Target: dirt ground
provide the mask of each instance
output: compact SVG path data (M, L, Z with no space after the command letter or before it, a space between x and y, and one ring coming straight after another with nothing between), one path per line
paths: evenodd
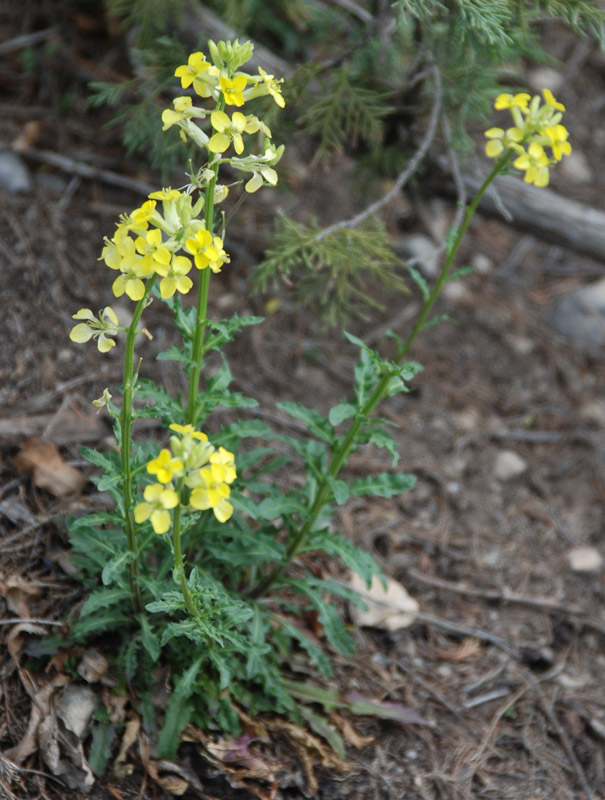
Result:
M425 332L411 355L425 366L410 395L394 398L383 410L398 426L402 470L418 475L417 486L399 499L351 502L341 514L341 531L370 549L389 575L402 583L420 604L421 614L412 626L394 633L356 629L358 657L335 660L339 686L409 706L431 725L399 725L369 718L352 720L358 733L372 738L347 750L347 773L313 764L320 798L484 799L489 800L605 798L605 629L603 571L574 571L568 556L582 545L604 554L605 366L602 353L586 352L557 337L548 322L556 299L603 276L603 264L519 231L500 219L477 218L473 224L459 263L476 262L481 268L441 299L440 309L457 319ZM120 382L119 354L101 358L94 347L69 343L71 314L81 307L100 308L113 300L107 270L97 262L104 235L111 234L117 215L141 203L141 195L97 179L83 178L24 154L33 186L17 195L0 189L0 537L0 638L8 644L17 616L57 620L83 596L80 584L62 568L68 544L60 518L85 511L95 502L92 484L75 497L59 500L16 472L14 458L32 435L55 443L66 462L91 474L78 449L81 444L102 448L110 430L89 402ZM15 49L0 58L0 146L35 130L35 147L156 186L160 179L135 160L125 158L115 132L102 127L103 115L85 109L87 81L95 79L95 56L103 46L103 34L60 17L63 52L34 82ZM323 410L347 395L356 354L337 331L320 333L311 313L295 307L284 292L281 310L232 346L231 363L238 388L257 399L273 424L284 424L274 402L295 399ZM575 148L588 158L589 180L556 175L553 190L603 211L605 205L603 60L594 48L552 33L551 51L564 62L562 96ZM232 263L212 297L211 314L263 313L265 298L249 296L248 275L261 255L273 197L244 205L228 231ZM23 738L32 707L7 647L0 650L0 754ZM299 753L277 735L264 754L281 765L279 797L303 797L309 788ZM78 797L54 781L35 754L10 784L18 799ZM158 308L147 319L155 339L140 346L146 372L178 391L179 374L152 359L172 335L165 310ZM94 800L165 797L138 767L130 779L99 778L90 796ZM200 759L192 745L181 748L182 763L198 775L205 793L189 790L184 797L248 797ZM400 234L427 231L425 221L454 213L451 201L418 194L410 198ZM353 332L369 339L391 321L414 314L416 297L387 297L387 309L368 323L352 323ZM279 197L285 212L322 200L335 178L329 173L304 177L298 194ZM31 17L0 12L0 41L34 30L33 4L24 4ZM25 599L25 613L16 613L8 598L17 575L44 590ZM380 452L355 455L350 470L363 474L389 467ZM497 461L510 450L522 460L523 472L507 479L498 476ZM363 206L364 198L343 196L337 210Z

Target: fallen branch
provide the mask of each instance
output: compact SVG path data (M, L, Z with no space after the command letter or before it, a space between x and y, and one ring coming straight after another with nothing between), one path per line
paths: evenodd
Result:
M531 231L552 244L559 244L601 261L605 261L605 213L596 209L559 195L553 190L535 187L514 176L500 176L493 181L498 197L512 217L511 221L517 228ZM498 206L498 200L488 191L482 199L479 207L481 211L501 216ZM481 183L482 178L474 175L465 174L464 182L469 192L474 193Z

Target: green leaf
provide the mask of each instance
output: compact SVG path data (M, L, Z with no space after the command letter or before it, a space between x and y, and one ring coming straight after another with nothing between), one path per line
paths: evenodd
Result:
M287 618L281 614L273 613L270 617L293 639L306 651L311 661L319 670L323 677L327 678L331 677L333 673L330 661L321 647L315 644L292 622Z
M159 639L153 632L148 617L142 613L138 618L141 626L141 642L145 650L146 650L153 662L155 662L159 660L161 649Z
M291 416L302 421L310 431L319 439L328 443L332 443L334 436L332 427L327 419L317 411L306 407L299 403L287 401L277 402L276 406Z
M174 345L167 349L157 354L156 359L162 361L174 361L186 363L191 363L191 358L186 355L182 350L175 345Z
M114 610L87 616L84 620L80 620L71 628L71 636L78 642L82 641L92 633L112 631L115 633L115 629L130 622L128 617L118 610Z
M474 268L471 264L457 269L453 272L447 277L446 282L453 281L461 278L465 276L474 272Z
M303 513L305 509L302 503L296 498L280 494L279 496L265 498L257 508L258 519L264 519L271 520L281 516L296 513Z
M392 462L393 467L397 466L400 457L398 451L397 452L398 445L389 432L381 428L375 427L369 431L366 441L382 449L387 450L392 457L393 461Z
M111 755L112 746L116 731L116 726L108 720L94 722L92 729L92 740L88 758L88 762L95 775L101 777L104 773L109 759Z
M395 721L406 725L413 724L425 726L431 726L430 722L424 718L416 711L400 703L377 700L365 697L358 692L351 692L342 698L342 706L354 715L369 716Z
M103 583L107 585L118 579L137 555L125 550L115 556L104 566L101 577Z
M108 453L104 453L88 447L82 446L80 449L81 454L85 460L94 465L102 468L105 474L110 475L121 474L121 466L120 459L117 453L112 452Z
M302 702L319 704L327 711L332 711L341 707L341 699L337 688L322 686L309 682L299 682L284 678L283 677L282 682L285 688L297 699Z
M351 495L350 489L347 483L343 480L339 480L329 477L329 485L335 501L338 505L342 505L347 502Z
M420 291L423 299L426 302L430 296L430 291L427 283L424 277L417 269L408 264L407 269L412 279L416 284Z
M355 416L357 409L352 404L345 402L341 402L330 409L328 418L331 425L335 427L342 423L345 420Z
M114 588L100 588L91 593L81 609L80 614L81 618L91 614L96 613L99 609L106 608L120 604L125 601L130 599L130 589L116 587Z
M422 330L427 329L443 322L455 323L457 321L449 315L445 314L441 314L434 317L423 324Z
M340 654L350 656L354 654L355 650L353 641L347 633L336 609L333 604L324 599L323 592L312 577L307 575L305 579L299 579L289 578L287 583L309 598L313 606L318 612L318 618L324 629L327 639Z
M339 758L344 759L346 755L346 750L343 738L334 726L330 724L327 719L306 706L300 706L300 713L307 722L313 731L327 741L330 746Z
M158 734L158 756L163 759L174 760L178 747L180 734L189 722L194 707L189 700L195 688L195 681L205 655L200 655L189 668L177 681L167 705L164 725Z
M375 476L370 476L354 481L350 486L352 494L359 497L369 495L389 498L411 489L416 484L416 476L404 473L389 473L385 472Z
M359 574L369 588L374 575L384 578L383 572L368 552L356 546L348 539L331 532L326 528L311 533L304 547L304 551L322 551L332 556L338 556L350 569Z

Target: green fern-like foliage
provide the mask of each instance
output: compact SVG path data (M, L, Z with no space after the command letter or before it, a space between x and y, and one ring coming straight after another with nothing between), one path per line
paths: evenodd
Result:
M177 66L185 62L187 57L184 47L175 39L163 35L154 40L152 46L146 49L133 49L131 56L137 67L138 77L116 84L104 82L96 82L89 84L92 92L89 103L93 106L107 105L116 109L110 125L121 129L123 142L129 155L141 152L154 168L159 168L164 177L178 165L186 163L189 149L177 135L167 135L162 132L161 113L167 102L160 97L163 91L174 84L174 71Z
M326 326L336 325L352 315L367 318L372 310L381 309L381 304L372 296L379 284L393 291L406 291L406 285L396 271L401 263L392 250L389 237L382 223L372 218L357 228L342 227L322 236L322 229L314 220L307 226L280 215L278 229L272 239L271 245L257 271L255 281L259 290L265 290L269 284L276 285L281 278L294 285L294 299L318 313Z
M327 161L333 153L356 147L362 142L374 150L383 140L383 121L390 110L390 93L382 92L360 85L353 80L348 68L342 67L328 74L322 82L320 92L310 102L299 120L307 133L318 137L316 158L321 161Z
M118 18L125 30L136 29L136 46L144 48L152 47L155 39L165 31L168 23L181 13L185 0L105 0L105 6L109 15Z

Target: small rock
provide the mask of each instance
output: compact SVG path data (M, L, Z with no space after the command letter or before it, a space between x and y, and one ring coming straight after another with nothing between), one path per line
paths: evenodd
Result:
M494 476L501 481L508 481L524 473L527 469L527 463L515 451L504 450L499 453L496 459L494 470Z
M31 191L32 183L28 169L20 157L10 150L0 150L0 188L12 194Z
M471 265L477 273L485 275L491 273L494 267L493 261L486 255L482 253L475 253L471 259Z
M550 323L558 333L570 341L574 346L592 351L602 348L605 344L605 278L590 285L576 290L557 299L553 305L549 314Z
M569 155L564 157L560 165L560 171L563 176L574 184L580 185L584 185L592 183L594 178L593 171L590 166L585 155L579 151L573 150Z
M429 277L436 277L439 270L439 249L432 240L422 234L413 234L399 240L395 245L395 249L397 253L408 259L416 259L422 271Z
M605 428L605 400L593 400L595 401L588 402L581 406L578 413L580 418L586 423Z
M471 302L472 298L471 292L469 290L461 281L454 281L446 284L443 288L442 293L443 297L453 303L462 304L466 304Z
M567 558L572 571L580 573L597 573L601 571L603 564L603 558L599 552L594 548L589 546L578 546L570 550L567 554Z
M526 337L510 334L505 337L507 341L515 352L519 355L529 355L534 349L534 344L532 340Z
M545 87L555 94L562 87L564 79L562 74L556 70L550 67L538 67L530 72L528 76L528 82L530 87L537 92L541 92Z

